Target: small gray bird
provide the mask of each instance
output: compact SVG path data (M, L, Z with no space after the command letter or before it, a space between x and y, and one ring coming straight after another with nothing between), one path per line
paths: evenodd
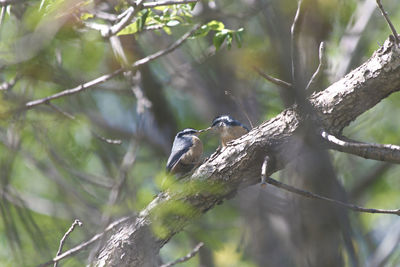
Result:
M166 168L170 173L174 174L178 174L182 175L192 170L199 161L201 156L203 152L203 145L201 141L197 136L200 132L194 129L189 128L181 131L177 133L174 140L170 155L167 162Z
M230 116L228 115L220 115L222 116L217 116L213 121L211 127L207 128L206 130L210 129L215 131L220 134L221 141L223 148L229 142L240 137L241 136L249 132L249 129L244 125Z

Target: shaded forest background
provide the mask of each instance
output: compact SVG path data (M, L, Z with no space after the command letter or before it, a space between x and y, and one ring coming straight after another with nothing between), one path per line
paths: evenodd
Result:
M157 29L143 27L134 33L119 35L120 45L101 35L90 23L96 20L80 1L43 1L2 2L0 21L0 213L0 266L34 266L54 258L63 235L76 218L83 222L67 239L64 250L87 240L118 218L138 212L148 204L160 190L165 173L165 166L175 133L186 127L199 129L208 127L215 116L228 113L250 127L271 118L293 103L293 94L266 81L254 71L254 67L285 81L291 81L290 29L297 6L297 0L237 0L200 1L193 9L189 5L182 10L193 15L181 20L170 17ZM268 186L264 189L256 185L241 190L234 198L211 210L172 239L161 251L162 261L167 262L187 254L199 241L205 244L198 255L181 266L399 266L400 256L397 243L400 239L400 220L395 216L351 213L316 201L304 199ZM316 86L317 90L325 88L365 61L384 41L391 32L373 1L333 0L306 0L299 42L302 81L307 82L318 66L318 48L321 41L326 41L327 68ZM301 188L368 207L392 209L400 206L399 169L397 165L362 159L338 152L316 154L310 151L273 177ZM229 43L229 37L220 45L213 35L221 29L188 40L175 51L141 67L138 71L116 77L83 92L61 98L27 110L17 109L30 101L48 96L112 72L124 65L166 48L191 28L194 23L205 24L215 20L222 23L224 27L240 34ZM399 129L400 95L394 94L361 116L343 132L349 138L375 143L400 144ZM121 1L88 1L87 6L100 6L109 14L117 14L127 6ZM62 262L62 266L83 266L94 251L92 247ZM387 0L384 5L395 26L400 24L400 4ZM206 158L219 146L217 136L207 134L202 137ZM183 7L166 7L179 13Z

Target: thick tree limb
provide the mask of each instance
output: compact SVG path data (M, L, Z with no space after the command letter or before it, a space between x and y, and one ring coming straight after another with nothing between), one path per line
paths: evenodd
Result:
M97 266L153 266L158 264L154 260L161 247L166 243L188 223L228 197L232 196L239 189L259 182L261 167L266 153L274 159L274 166L269 167L268 176L282 168L301 153L302 139L298 135L302 130L307 121L313 120L313 124L335 135L339 135L343 129L361 114L374 106L392 93L400 90L400 51L398 47L388 40L368 61L323 91L313 94L309 99L314 110L313 114L305 118L298 115L297 106L285 110L274 118L252 129L249 133L234 141L212 155L200 166L190 178L188 183L179 188L180 183L169 191L161 193L143 210L135 220L130 220L111 236L99 254L98 259L93 263Z
M336 137L324 131L321 134L322 138L327 142L330 148L343 152L359 156L367 159L371 159L388 162L396 163L400 163L400 146L388 144L373 144L353 141L351 140L343 140Z

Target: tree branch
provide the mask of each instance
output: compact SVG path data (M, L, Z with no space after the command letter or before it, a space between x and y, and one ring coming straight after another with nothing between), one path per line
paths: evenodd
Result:
M369 208L364 208L353 204L345 203L341 201L322 196L321 196L317 194L294 187L280 182L272 178L268 177L266 179L266 183L270 184L274 186L292 193L303 196L304 197L314 199L321 200L337 205L354 211L368 213L391 214L400 216L400 209L394 210L375 209Z
M307 85L305 90L307 91L315 88L313 88L316 82L319 78L321 76L322 72L325 67L326 63L325 48L325 43L323 42L320 43L319 52L319 64L316 71L315 72L312 76L308 84Z
M388 144L374 144L358 142L351 140L346 141L338 138L322 130L321 136L332 149L351 154L359 156L367 159L371 159L388 162L396 163L400 163L400 146Z
M60 241L59 249L58 250L56 256L59 256L61 254L63 246L66 240L66 239L72 232L75 228L77 226L82 226L82 222L80 220L76 219L75 220L71 226L68 230L64 235ZM54 265L54 267L56 267L58 266L58 262L55 262Z
M292 88L292 84L279 79L273 77L263 72L258 68L257 67L253 67L254 70L261 76L270 82L281 87L288 89Z
M102 83L103 83L120 74L126 69L121 68L111 73L101 76L93 80L80 85L74 88L65 90L50 96L40 99L29 102L25 104L25 108L29 109L34 107L48 102L52 100L71 95L78 93ZM188 32L171 45L165 49L157 52L142 59L138 60L131 65L129 69L136 69L141 66L157 59L160 57L172 52L186 41L200 26L199 23Z
M200 0L166 0L164 1L148 2L143 4L143 8L152 8L160 6L172 5L177 4L183 4L196 3Z
M115 35L131 22L131 21L136 14L143 8L143 4L144 0L139 0L132 5L126 12L125 16L117 23L107 29L107 31L103 32L102 33L103 36L107 38L111 37L111 36Z
M127 221L110 237L93 264L98 266L102 265L113 266L142 266L146 263L150 266L158 264L154 261L161 247L192 220L234 194L239 189L259 182L261 165L263 164L266 151L274 160L274 164L270 166L266 176L270 176L274 172L285 167L287 163L301 154L303 144L297 133L312 120L314 124L333 134L340 134L342 130L361 114L374 106L392 93L400 90L400 49L388 39L372 56L369 60L343 78L323 91L314 94L308 99L314 110L312 114L306 117L300 115L296 106L285 110L275 117L254 128L247 134L235 140L225 147L217 151L196 169L191 177L187 178L187 183L180 182L175 184L166 192L160 193L139 215L135 220Z
M298 46L298 41L300 29L300 22L302 14L302 0L298 0L298 5L294 19L294 20L291 27L291 54L292 66L292 83L295 89L298 90L297 86L299 86L298 82L299 82L298 76L301 75L298 73L299 67L299 58L298 56L300 52Z
M194 257L204 245L204 243L203 242L199 242L201 243L197 244L195 248L189 253L185 256L174 261L166 264L161 265L160 267L170 267L175 265L179 263L185 262Z
M57 256L51 260L45 263L38 265L38 267L43 267L48 266L61 260L65 258L70 257L81 251L91 245L97 241L104 235L111 230L112 230L124 222L131 218L132 217L124 217L112 223L101 233L97 234L94 236L89 240L80 244L69 250Z
M396 30L394 26L388 16L382 5L381 0L376 0L377 5L381 12L381 13L385 19L390 28L392 32L397 45L399 45L400 43L400 41Z

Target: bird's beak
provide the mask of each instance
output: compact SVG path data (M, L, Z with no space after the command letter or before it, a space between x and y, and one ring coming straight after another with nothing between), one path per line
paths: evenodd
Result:
M202 133L208 131L212 129L212 127L207 127L209 128L203 129L198 131L198 133Z

